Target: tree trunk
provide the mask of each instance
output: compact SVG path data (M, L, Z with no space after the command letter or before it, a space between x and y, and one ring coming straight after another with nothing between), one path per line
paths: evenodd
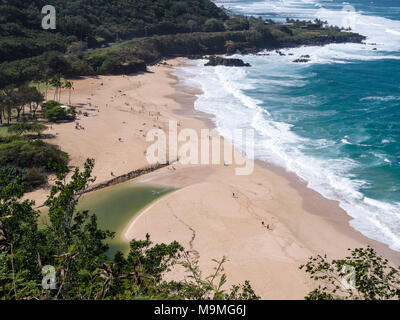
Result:
M19 121L21 109L19 108L17 108L17 123Z

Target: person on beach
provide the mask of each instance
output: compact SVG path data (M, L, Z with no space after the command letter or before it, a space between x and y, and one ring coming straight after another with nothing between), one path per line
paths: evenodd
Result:
M269 231L270 229L270 225L269 224L265 225L264 221L260 222L262 223L262 226L266 227Z

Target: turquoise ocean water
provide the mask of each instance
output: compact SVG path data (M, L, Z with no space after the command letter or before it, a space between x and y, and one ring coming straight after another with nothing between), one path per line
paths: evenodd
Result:
M288 0L252 1L215 1L238 13L261 16L283 22L286 17L304 19L320 18L338 26L351 26L355 31L367 36L366 44L334 44L323 47L304 47L284 50L286 57L272 52L267 56L248 55L239 57L252 64L251 68L204 67L204 61L194 61L192 67L178 69L176 74L189 84L201 88L204 92L196 102L195 108L215 115L215 124L222 135L235 128L254 128L256 133L255 157L279 165L296 174L307 182L310 187L330 199L340 200L340 205L354 219L350 222L353 227L369 237L388 244L392 248L400 251L400 0L382 0L376 1L354 0L344 3L340 1ZM310 55L312 61L306 64L297 64L292 61L304 54Z

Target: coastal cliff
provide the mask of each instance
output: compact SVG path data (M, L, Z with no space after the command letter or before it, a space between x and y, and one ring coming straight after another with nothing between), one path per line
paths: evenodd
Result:
M164 58L173 57L189 57L207 55L243 53L241 54L256 53L265 49L271 50L292 47L305 46L320 46L332 43L361 43L366 37L355 33L342 31L332 27L326 27L314 30L305 30L295 26L283 29L281 24L273 23L259 25L253 29L238 31L208 32L199 32L147 37L120 43L107 47L88 51L64 54L55 52L48 52L39 56L5 63L1 64L0 79L0 88L12 83L22 83L36 78L44 70L50 74L55 73L70 77L113 74L113 75L130 74L146 70L147 66L155 64Z
M244 54L255 53L265 49L270 50L302 46L321 46L332 43L361 43L366 37L355 33L341 31L334 28L323 28L316 30L305 30L295 27L290 28L290 33L281 31L281 24L269 24L258 30L206 33L197 33L161 36L123 43L112 47L93 51L85 55L82 59L90 73L99 74L121 74L122 70L127 74L132 72L129 68L124 69L122 65L127 64L141 66L154 64L164 58L181 56L195 58L203 55L226 54L240 53Z

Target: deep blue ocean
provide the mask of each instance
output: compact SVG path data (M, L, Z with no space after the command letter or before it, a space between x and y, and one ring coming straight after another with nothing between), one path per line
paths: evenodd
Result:
M369 237L388 244L392 248L400 251L400 0L351 0L345 3L341 1L288 0L252 1L215 1L238 13L282 21L287 17L311 20L319 17L333 25L349 27L367 37L365 44L334 44L322 47L305 47L283 50L285 57L271 51L267 56L252 55L237 56L252 64L252 68L203 67L204 61L195 61L193 67L179 69L177 74L190 83L201 88L204 92L196 102L196 108L215 115L215 122L221 134L235 128L254 128L256 132L256 157L279 165L296 174L307 182L309 186L328 198L340 201L340 205L353 219L351 225ZM311 56L311 62L304 64L293 63L295 59L306 54Z

